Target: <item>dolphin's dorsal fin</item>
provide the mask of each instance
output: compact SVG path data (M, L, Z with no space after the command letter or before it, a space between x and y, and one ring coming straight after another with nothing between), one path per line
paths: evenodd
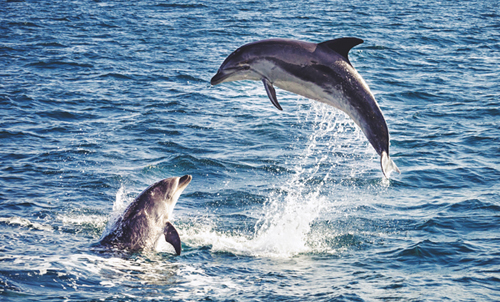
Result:
M351 37L343 37L345 38L340 38L323 42L318 44L319 45L327 47L336 52L344 58L350 65L350 62L348 58L348 52L354 47L364 42L362 39Z
M282 111L283 110L278 101L276 96L276 92L271 82L266 78L262 78L262 81L266 90L268 96L274 106L278 109Z
M177 231L173 225L169 222L167 222L164 231L165 240L173 246L178 256L181 254L181 241Z

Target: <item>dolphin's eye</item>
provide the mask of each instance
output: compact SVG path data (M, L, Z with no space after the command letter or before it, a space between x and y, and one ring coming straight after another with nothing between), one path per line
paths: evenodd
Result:
M245 63L244 64L240 64L238 65L238 69L243 70L248 70L250 69L250 65Z

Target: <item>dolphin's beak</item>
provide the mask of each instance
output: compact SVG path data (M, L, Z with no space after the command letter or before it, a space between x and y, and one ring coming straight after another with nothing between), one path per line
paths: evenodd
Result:
M192 180L192 176L190 175L183 175L179 180L177 190L184 190L184 189L190 182Z
M216 75L213 76L211 80L211 85L216 85L221 83L227 78L231 75L226 73L225 72L220 69L219 69Z

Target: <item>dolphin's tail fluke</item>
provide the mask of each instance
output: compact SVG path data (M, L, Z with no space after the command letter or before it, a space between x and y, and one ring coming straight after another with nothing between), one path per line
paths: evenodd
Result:
M388 179L393 171L395 171L399 173L401 173L397 166L396 165L390 158L387 153L388 152L383 151L381 155L381 166L384 176Z

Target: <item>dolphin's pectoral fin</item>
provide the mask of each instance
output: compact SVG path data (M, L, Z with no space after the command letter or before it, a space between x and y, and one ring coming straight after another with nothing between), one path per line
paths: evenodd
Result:
M349 37L344 37L346 38L340 38L323 42L318 44L319 45L325 46L338 53L339 54L350 64L350 62L348 58L348 52L354 47L364 42L363 41L362 39Z
M268 96L272 103L277 109L282 110L283 110L278 101L276 96L276 92L272 84L267 78L263 78L262 81L266 90Z
M400 171L394 162L390 158L385 151L383 151L381 157L381 166L383 173L386 178L389 178L392 171L397 171L395 172L401 173Z
M165 240L173 246L178 256L181 254L181 241L177 231L173 225L169 222L167 222L165 227L164 230Z

